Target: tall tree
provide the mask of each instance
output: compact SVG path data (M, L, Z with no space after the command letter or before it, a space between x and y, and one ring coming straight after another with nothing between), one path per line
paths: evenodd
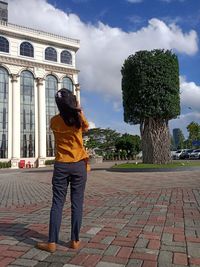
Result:
M176 148L181 149L185 148L185 138L183 133L181 129L180 130L178 134L178 139L179 139L178 143L178 147Z
M171 162L170 147L170 137L168 123L169 119L176 118L180 113L179 77L179 69L177 56L170 51L158 50L154 50L152 51L139 51L134 55L130 55L125 61L122 67L122 88L124 112L124 121L131 124L140 124L140 129L142 141L143 162L148 163L157 163L159 164Z
M187 129L189 133L188 141L190 145L191 146L192 146L192 142L195 141L196 141L200 140L200 124L197 123L193 121L187 126Z
M117 152L121 151L125 151L127 156L130 157L135 156L138 152L139 154L141 144L141 140L139 136L137 135L131 135L126 133L121 136L122 137L117 138L116 142L115 143L115 147Z
M116 131L109 128L104 129L100 128L96 128L92 129L88 129L90 130L88 132L84 134L84 139L88 141L85 142L87 148L93 148L91 149L97 148L104 151L114 150L115 148L115 143L116 139L120 136L120 133L116 132Z

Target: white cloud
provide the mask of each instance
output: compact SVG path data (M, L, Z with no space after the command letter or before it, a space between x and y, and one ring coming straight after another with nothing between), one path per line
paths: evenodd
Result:
M199 123L200 119L200 112L191 112L189 113L180 115L179 118L170 121L170 124L169 122L171 133L173 128L180 128L183 132L186 139L188 137L188 133L186 127L193 121Z
M89 124L89 129L97 128L96 127L96 126L94 122L90 121L88 122Z
M142 16L135 15L133 15L129 17L128 20L133 23L139 24L144 22L144 18L140 17Z
M75 14L67 14L51 5L45 0L9 0L9 21L18 24L46 31L50 31L65 36L77 38L81 40L81 47L77 54L77 68L81 70L79 78L82 90L97 91L106 97L105 98L113 103L113 107L115 111L120 111L121 95L121 75L120 71L124 61L129 55L141 50L149 50L157 48L167 49L171 49L177 52L189 55L194 55L198 50L198 40L196 31L183 32L183 30L174 23L168 24L161 20L154 18L150 20L147 26L136 31L126 32L119 28L113 28L100 22L96 25L87 24L81 21L79 17ZM192 82L187 82L185 78L181 77L181 100L182 110L186 107L192 107L192 112L185 115L181 115L179 119L173 120L169 125L182 128L186 132L185 128L192 120L200 120L200 87ZM126 129L127 132L131 132L133 126L127 125L123 123L117 126L117 122L112 122L114 123L111 127L121 130ZM95 123L90 121L90 128L95 128ZM140 2L134 0L128 2ZM84 103L84 98L81 102Z
M195 112L199 112L200 114L200 86L197 85L193 82L187 82L185 77L180 77L180 86L181 98L181 102L182 108L187 110L189 111L191 110Z
M67 14L51 5L44 0L9 0L9 21L26 26L53 32L62 35L77 38L81 40L81 46L77 56L77 67L81 70L80 75L80 82L82 89L87 90L100 92L106 96L110 96L113 101L121 99L121 67L124 61L130 54L134 54L136 51L145 49L149 50L157 48L172 49L181 53L192 55L196 53L198 49L197 42L197 33L194 31L184 33L176 24L168 25L162 21L155 18L150 20L148 25L135 32L126 32L118 28L113 28L100 22L96 25L86 24L80 20L78 16L74 14Z
M200 86L199 86L193 82L188 82L185 77L180 77L180 82L181 102L181 108L183 112L184 110L184 114L182 114L176 119L170 121L170 126L171 132L173 128L180 128L183 132L186 138L188 135L188 133L186 128L188 124L192 121L194 121L198 123L200 122Z

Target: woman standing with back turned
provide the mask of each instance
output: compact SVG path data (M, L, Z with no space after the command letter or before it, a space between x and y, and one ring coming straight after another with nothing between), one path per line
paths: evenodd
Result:
M49 238L47 243L37 243L36 247L45 251L54 252L56 249L56 244L59 239L59 233L62 217L62 212L67 192L68 185L70 184L71 197L71 242L70 247L75 249L80 247L79 235L82 219L84 193L87 176L87 164L88 156L83 146L82 133L88 130L89 125L77 103L76 98L71 91L63 88L56 93L55 100L60 113L52 118L51 121L50 126L53 131L55 139L56 153L52 183L53 197L50 215L49 230Z

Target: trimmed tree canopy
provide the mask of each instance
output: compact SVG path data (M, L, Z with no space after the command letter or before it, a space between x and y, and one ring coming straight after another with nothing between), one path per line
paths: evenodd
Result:
M177 117L180 113L179 77L179 69L177 56L170 51L158 50L151 51L139 51L134 55L130 55L125 61L121 71L122 75L123 107L124 105L124 121L131 124L138 124L143 122L145 118L152 118L169 120Z

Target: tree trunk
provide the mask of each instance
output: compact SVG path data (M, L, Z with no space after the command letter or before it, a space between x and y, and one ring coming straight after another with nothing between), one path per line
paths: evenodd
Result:
M170 137L168 124L168 120L159 119L147 118L140 124L140 128L142 141L142 143L143 163L164 164L170 163L171 161L170 144Z

